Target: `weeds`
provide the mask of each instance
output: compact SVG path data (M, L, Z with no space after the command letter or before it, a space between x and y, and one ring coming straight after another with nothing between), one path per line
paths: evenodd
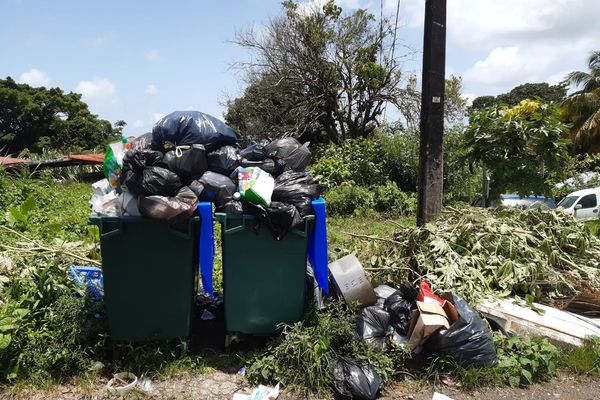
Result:
M563 363L564 365L574 372L580 374L596 376L600 376L600 337L592 337L587 339L581 347L574 348L564 356Z

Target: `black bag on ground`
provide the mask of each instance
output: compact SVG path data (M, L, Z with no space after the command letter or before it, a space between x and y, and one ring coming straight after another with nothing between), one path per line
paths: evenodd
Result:
M189 218L194 214L198 202L197 197L188 187L185 186L180 189L176 195L172 197L160 196L141 196L138 201L139 210L142 215L148 218L163 220L173 223Z
M463 367L472 367L493 366L498 362L492 336L487 326L479 315L469 306L467 302L455 294L446 294L444 298L454 304L459 316L458 320L453 323L448 329L439 331L428 339L425 346L428 351L434 354L447 355L453 358L457 363Z
M223 205L232 199L233 194L236 192L236 186L231 179L226 176L210 171L206 171L201 177L195 180L189 185L191 190L198 196L199 201L206 201L213 202L218 207Z
M412 310L416 308L416 301L418 294L417 289L406 285L401 285L399 289L397 290L385 300L384 305L390 315L390 322L399 334L406 336L410 325Z
M155 125L152 132L152 141L154 149L169 150L179 146L198 144L203 144L208 153L222 146L235 144L239 139L238 133L230 127L218 119L207 114L197 111L176 111L160 119Z
M334 377L334 389L339 398L347 400L355 399L366 400L375 400L379 392L383 386L383 381L374 369L370 366L353 359L342 357L335 364L333 373Z
M275 179L275 186L272 195L272 199L278 201L288 203L301 200L303 197L307 197L311 199L321 195L323 191L323 187L319 184L315 183L310 173L306 172L302 172L286 171Z
M131 143L131 150L150 150L152 147L152 132L148 132L135 138Z
M266 152L272 157L283 160L286 165L286 170L305 171L311 160L311 153L307 146L302 144L292 137L277 139L265 146Z
M207 164L206 151L203 145L194 144L185 149L180 148L168 151L164 156L163 161L167 168L186 180L194 176L201 176L207 169Z
M238 149L233 146L224 146L207 154L208 164L208 170L222 174L228 176L240 165L238 159Z
M385 348L389 324L390 314L379 305L373 305L375 306L366 307L360 310L356 322L356 333L358 337L372 344L381 349Z

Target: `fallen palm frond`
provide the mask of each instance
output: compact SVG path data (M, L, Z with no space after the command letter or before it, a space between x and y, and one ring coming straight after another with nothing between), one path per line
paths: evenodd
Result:
M419 228L403 228L396 230L391 238L386 238L385 258L397 261L393 265L369 269L376 280L403 283L408 279L416 281L423 277L427 278L436 290L456 292L470 301L477 301L489 296L504 297L513 294L519 295L530 294L537 298L544 297L558 297L575 294L579 290L573 282L584 281L595 287L600 287L600 239L592 235L583 224L559 213L502 208L497 210L490 210L470 208L445 212L434 222Z

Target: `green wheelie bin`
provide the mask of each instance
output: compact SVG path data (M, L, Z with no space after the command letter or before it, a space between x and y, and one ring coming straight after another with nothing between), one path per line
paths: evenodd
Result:
M257 231L253 228L254 216L216 213L215 217L221 224L222 230L223 288L226 330L230 333L238 333L261 336L277 333L282 323L291 324L301 320L304 312L308 242L308 235L314 227L314 216L306 216L301 227L290 232L280 241L275 240L270 230L264 225Z
M90 217L90 223L99 226L104 284L104 300L111 338L115 341L145 341L157 339L189 338L196 285L196 272L198 268L199 217L191 217L184 231L175 229L166 222L142 217L94 217Z

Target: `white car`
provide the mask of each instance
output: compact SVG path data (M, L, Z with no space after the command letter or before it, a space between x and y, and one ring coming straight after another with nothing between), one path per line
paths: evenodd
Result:
M577 219L599 219L600 211L600 187L595 188L585 189L573 192L564 198L558 203L557 210L561 210Z

